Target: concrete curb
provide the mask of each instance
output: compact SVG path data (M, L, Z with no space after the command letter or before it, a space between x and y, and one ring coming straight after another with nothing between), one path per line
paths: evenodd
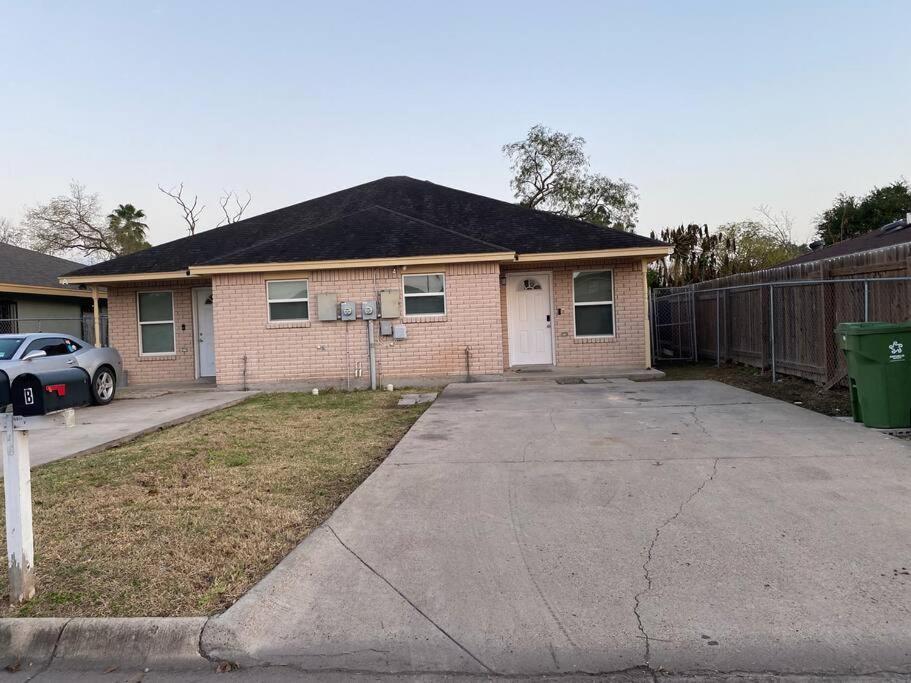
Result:
M127 669L178 670L184 671L210 669L212 663L200 653L200 637L208 617L164 618L7 618L0 621L0 666L31 669L97 670L99 666Z

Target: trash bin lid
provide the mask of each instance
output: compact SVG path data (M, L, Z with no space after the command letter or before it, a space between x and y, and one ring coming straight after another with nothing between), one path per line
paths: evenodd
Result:
M911 321L902 323L872 322L852 322L840 323L836 328L836 332L840 334L853 335L886 334L907 333L911 333Z

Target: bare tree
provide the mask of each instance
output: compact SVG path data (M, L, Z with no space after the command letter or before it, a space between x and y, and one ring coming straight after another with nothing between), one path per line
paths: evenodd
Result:
M0 243L10 244L16 246L25 246L25 233L20 227L13 225L11 221L4 217L0 217Z
M173 199L183 213L183 217L190 235L194 235L197 228L197 221L205 209L205 205L197 207L199 202L198 195L194 195L192 202L189 202L182 197L184 186L183 181L177 186L168 191L159 184L158 188L161 192Z
M102 219L98 195L93 193L87 193L84 186L75 181L71 181L69 194L56 197L27 211L23 224L27 235L30 248L49 254L68 255L79 254L91 259L116 257L122 253L116 235Z
M252 200L252 196L249 191L245 191L247 197L245 201L241 201L239 195L235 192L226 190L219 200L219 204L224 215L224 219L220 220L216 227L224 225L229 225L240 220ZM229 210L228 206L233 197L234 207Z
M793 219L785 210L777 213L773 212L768 205L763 204L754 210L763 217L760 221L769 237L773 239L781 245L788 245L792 244Z

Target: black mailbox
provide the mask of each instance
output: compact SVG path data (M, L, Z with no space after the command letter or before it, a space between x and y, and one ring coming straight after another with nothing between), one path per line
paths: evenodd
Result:
M34 374L28 373L17 376L11 384L11 399L14 415L33 416L43 415L64 409L87 405L91 403L90 380L87 372L81 368L71 368L62 370Z
M0 413L4 412L7 406L10 402L10 385L8 377L4 371L0 371Z

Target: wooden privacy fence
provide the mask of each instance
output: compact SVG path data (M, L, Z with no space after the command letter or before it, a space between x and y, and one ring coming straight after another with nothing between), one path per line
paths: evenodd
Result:
M684 287L653 290L651 294L651 315L653 356L656 361L713 359L718 363L732 361L772 370L773 379L779 373L801 377L830 386L842 380L845 374L844 356L838 348L834 330L839 323L868 321L901 322L911 320L911 245L904 244L885 249L816 262L772 269L722 278Z

